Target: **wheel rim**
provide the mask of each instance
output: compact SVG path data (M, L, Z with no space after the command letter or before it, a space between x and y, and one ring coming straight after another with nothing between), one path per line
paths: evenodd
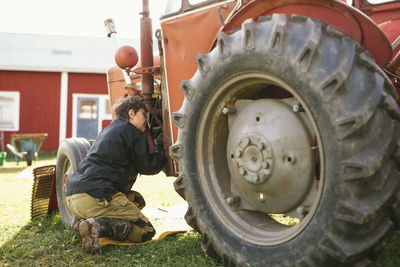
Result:
M324 168L322 144L317 125L307 105L292 87L281 80L268 74L255 72L236 75L220 85L209 98L200 117L196 140L197 147L196 154L197 170L206 200L216 217L234 235L252 244L263 246L270 246L289 241L302 232L309 223L316 212L322 193L324 182L323 172ZM285 213L302 219L294 227L279 223L270 216L273 213ZM284 135L287 129L299 132L297 142L278 145L276 136ZM269 114L268 108L284 115L268 115L264 117L254 116L260 128L254 127L245 121L249 114ZM257 99L260 92L273 89L281 95L280 99L265 98ZM274 134L262 124L264 120L274 121L277 117L285 123L273 123L270 128L275 128ZM305 169L309 172L296 183L293 178L293 173L303 173ZM295 114L301 111L302 115L290 115L288 109L289 105ZM289 185L282 187L283 180ZM296 150L299 144L304 147ZM306 140L311 140L305 147Z
M68 157L65 157L63 162L62 165L61 171L62 183L62 198L65 203L66 201L65 199L67 190L67 185L71 176L73 171L73 167Z

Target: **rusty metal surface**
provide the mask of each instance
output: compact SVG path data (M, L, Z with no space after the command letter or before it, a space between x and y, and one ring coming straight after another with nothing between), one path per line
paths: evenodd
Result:
M142 16L140 20L141 47L140 52L141 50L141 67L145 68L153 66L153 52L152 29L152 24L151 19L149 16L149 0L143 0L143 10L141 14ZM144 102L149 111L150 111L148 106L152 103L152 95L154 91L153 85L154 81L154 78L152 74L146 73L147 74L142 74L141 78L142 88L142 93L144 97Z
M135 68L131 71L137 74L159 74L160 72L160 67L151 66L149 67L143 67Z
M138 55L136 50L133 46L127 45L125 45L118 48L115 54L115 61L118 66L123 70L129 69L135 67L138 62Z
M131 71L129 76L132 82L128 87L125 82L124 77L119 67L115 66L110 67L107 71L107 76L108 92L110 99L110 103L111 107L116 101L118 99L127 95L137 95L139 90L140 92L141 87L137 85L141 80L141 72L145 73L148 69L152 70L146 73L152 73L152 72L156 74L156 79L160 79L160 60L157 55L154 59L154 65L156 66L146 68L146 69L141 67L141 62L139 61L136 68Z
M328 0L277 0L273 1L254 1L244 7L235 14L223 29L224 32L228 32L239 27L243 21L249 18L256 18L263 15L270 15L274 13L283 13L290 17L293 13L317 19L335 27L347 34L366 48L375 59L377 63L381 66L388 62L392 55L390 43L386 36L372 20L360 11L348 5L342 1Z
M153 66L153 45L152 22L149 16L149 0L143 0L143 10L141 13L142 16L140 20L141 47L141 67L144 69L151 69ZM146 106L147 111L152 115L152 117L157 123L160 127L163 125L158 115L158 114L162 112L153 108L154 80L153 73L149 72L143 72L141 75L141 83L142 89L143 101Z

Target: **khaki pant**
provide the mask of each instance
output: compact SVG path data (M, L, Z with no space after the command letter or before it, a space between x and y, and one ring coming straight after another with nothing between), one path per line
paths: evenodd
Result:
M107 201L106 199L97 199L85 193L81 193L66 197L68 207L72 214L80 219L97 218L115 218L130 221L134 223L133 229L129 235L127 240L134 242L148 241L146 239L149 235L154 236L155 231L153 227L146 216L144 216L134 203L128 200L125 194L120 192L112 196L111 201Z

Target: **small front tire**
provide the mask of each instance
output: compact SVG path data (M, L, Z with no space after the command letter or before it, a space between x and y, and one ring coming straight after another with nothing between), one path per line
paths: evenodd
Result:
M78 220L69 210L66 203L66 186L68 182L70 177L77 169L80 163L85 157L90 148L90 144L87 139L83 138L70 138L62 141L59 147L57 155L56 172L56 182L57 200L60 213L61 219L65 226L69 227L73 227Z

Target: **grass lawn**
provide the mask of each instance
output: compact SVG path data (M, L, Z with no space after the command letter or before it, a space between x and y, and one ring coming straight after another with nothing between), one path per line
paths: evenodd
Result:
M0 169L0 266L38 265L43 266L53 265L98 266L220 266L216 261L205 256L201 249L201 236L193 231L169 237L162 240L143 245L131 246L108 246L102 254L90 255L83 253L80 247L80 240L76 239L72 231L64 227L58 215L51 215L30 221L30 206L32 183L31 173L33 168L46 165L55 164L55 153L40 154L40 161L34 162L33 166L27 167L25 162L20 162L18 166L14 161L8 160ZM148 207L172 206L183 201L173 190L173 178L161 174L156 176L146 177L139 177L134 189L142 193L146 201ZM372 266L400 267L400 230L388 243L383 253Z
M133 246L108 246L103 253L95 255L88 255L82 252L80 240L76 239L72 231L64 227L58 214L44 217L30 221L30 206L32 185L33 181L29 177L35 167L55 164L55 158L54 154L40 155L40 161L34 162L33 166L27 167L26 162L22 162L18 165L9 159L0 169L0 266L38 265L43 266L53 265L104 266L221 266L211 258L206 257L201 249L201 236L193 231L169 237L162 240L143 245ZM167 177L163 174L155 176L139 176L134 189L142 193L146 201L146 207L172 206L183 202L182 198L174 191L172 184L175 178Z

